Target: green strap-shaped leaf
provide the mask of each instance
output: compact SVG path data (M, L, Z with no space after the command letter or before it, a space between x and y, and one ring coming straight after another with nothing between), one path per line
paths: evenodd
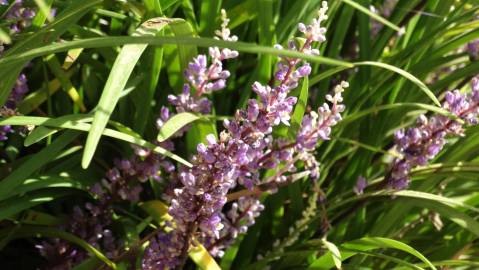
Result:
M370 114L374 114L384 110L401 109L406 107L410 107L433 112L443 115L447 116L459 122L463 121L457 118L457 116L446 110L439 107L426 104L422 103L395 103L393 104L389 104L377 106L361 111L355 112L344 117L344 119L339 122L338 125L339 126L348 124L362 117L366 116Z
M291 139L295 139L296 134L299 129L301 125L304 114L307 106L309 93L309 84L308 77L305 77L302 82L297 102L294 109L291 119L291 128L288 129L288 135Z
M394 196L410 198L414 198L423 200L439 202L448 205L462 207L469 210L479 213L479 209L470 205L459 200L425 192L409 190L403 190L399 191L381 191L370 193L366 193L360 196L350 198L342 200L330 207L329 210L335 209L352 201L360 200L366 198L371 197Z
M36 128L25 138L24 145L26 147L30 146L42 140L47 137L52 135L58 132L59 130L60 129L55 129L43 126L40 126Z
M214 259L208 252L205 247L195 240L194 243L195 246L191 248L189 252L189 256L196 264L198 266L203 270L221 270L221 269Z
M11 192L20 185L32 174L50 161L54 159L61 151L64 148L70 143L78 136L78 132L71 130L67 131L55 140L49 145L30 157L21 165L9 175L0 182L0 200L2 200L6 197L9 197Z
M5 68L11 68L14 64L28 61L36 57L59 52L63 52L78 48L96 48L118 46L129 44L138 44L161 45L169 44L192 45L200 47L210 47L215 46L223 48L228 48L248 53L257 54L268 54L302 59L316 63L321 63L334 66L355 67L351 63L326 57L307 54L285 49L278 49L271 47L258 45L254 43L240 42L234 42L219 40L211 38L205 38L181 36L169 37L147 37L143 36L133 37L126 36L112 37L99 37L70 41L66 41L16 53L8 56L0 58L0 71Z
M10 44L11 42L11 38L8 33L1 28L0 29L0 40L2 43L3 44Z
M82 123L79 119L91 117L90 116L80 115L69 115L53 119L45 117L14 116L0 121L0 126L5 125L28 125L43 126L59 128L63 128L84 131L91 130L91 124L87 123ZM181 163L186 166L191 167L192 165L187 161L173 153L161 147L144 140L140 137L136 135L130 135L132 134L105 128L102 133L103 135L121 140L147 148L155 152L173 159ZM2 183L0 182L0 188Z
M38 19L35 17L33 22L40 23L40 20L43 19L47 19L48 21L52 21L53 19L53 17L51 13L51 6L53 1L51 0L46 1L44 0L34 0L35 4L38 6L40 13L39 11L37 15L42 15ZM37 25L34 26L41 26L41 24ZM39 21L35 21L36 18Z
M464 213L452 207L436 201L418 200L414 199L415 205L418 207L424 207L432 210L437 212L442 215L448 218L455 223L469 231L479 237L479 224L476 220Z
M385 25L398 32L402 31L401 30L398 26L390 22L384 18L365 7L351 0L340 0L343 2L364 13L373 19Z
M347 248L357 249L361 250L365 249L384 248L391 248L401 250L410 254L416 257L422 261L426 264L432 269L436 269L434 265L421 253L412 247L402 242L393 239L378 237L367 237L347 243L341 245Z
M51 71L60 82L63 89L70 97L75 104L79 108L81 112L86 112L86 108L80 95L77 90L73 85L66 73L63 69L58 59L55 55L50 55L45 58L45 61L49 67Z
M375 66L390 70L401 75L415 84L433 101L436 105L440 107L441 105L439 101L431 90L420 80L410 73L402 69L395 66L384 63L371 61L364 61L362 62L357 62L353 64L356 66L365 66L363 65L370 66Z
M221 6L222 0L209 0L207 1L201 1L200 12L199 32L201 36L212 36L215 28L218 24L216 23L219 16L218 16Z
M410 254L416 257L425 263L429 268L436 270L435 266L421 253L415 249L408 245L402 242L395 240L387 238L377 237L366 237L360 239L349 242L342 244L340 248L350 249L354 250L367 251L380 248L391 248L401 250ZM314 270L323 269L329 269L335 266L335 261L334 263L333 257L330 251L324 255L319 258L309 265L308 270L316 269ZM357 254L356 252L341 252L342 257L341 258L343 261Z
M184 80L184 71L188 66L189 62L196 56L198 55L197 50L197 46L193 43L177 43L176 46L164 46L165 62L167 62L166 69L170 85L176 93L180 93L183 86ZM171 24L169 28L171 31L167 33L170 38L173 35L175 39L188 38L195 36L195 32L191 24L187 22L182 22L184 23Z
M409 190L402 190L392 193L396 196L415 198L431 201L434 201L444 203L442 204L457 206L462 207L475 212L479 213L479 209L462 202L462 201L434 194L425 192Z
M95 110L94 118L86 141L85 148L82 160L82 167L85 168L89 166L102 134L126 84L135 66L143 52L146 48L148 44L133 44L129 45L125 45L121 50L115 61L102 93L98 105ZM174 20L163 18L154 18L143 23L133 34L133 36L154 36L165 26Z
M67 173L63 173L61 174L57 174L37 176L26 179L22 184L9 194L9 196L13 196L17 195L22 194L36 190L48 188L69 188L81 190L87 190L89 186L93 185L95 180L87 177L81 177L84 175L70 175Z
M334 244L330 242L325 239L322 240L322 241L325 246L331 253L333 260L334 263L337 269L341 269L342 260L341 259L341 254L337 246Z
M163 61L164 47L148 47L142 58L141 73L145 74L145 78L142 82L140 87L133 96L132 99L135 105L135 112L133 125L133 129L142 134L143 134L148 122L151 111L151 106L147 106L152 103L158 85L160 73L163 65ZM145 6L147 10L146 16L149 18L153 17L164 16L161 7L160 0L144 0ZM158 36L164 35L164 31L159 31Z
M201 118L196 115L191 113L185 112L183 112L175 115L168 120L160 129L157 139L160 142L167 140L169 138L182 128L187 125Z
M48 190L42 190L44 191L35 192L28 194L24 196L19 196L11 198L0 203L0 220L3 220L12 216L22 211L43 203L51 201L56 199L70 194L72 192L65 191L61 192Z
M420 270L424 270L424 268L418 266L401 259L399 259L395 257L387 255L381 253L381 251L375 252L356 250L358 249L350 249L342 248L343 253L344 252L351 252L363 255L369 256L376 257L396 263L404 266L409 270L413 269ZM352 261L351 264L355 266L355 262ZM398 270L397 268L393 268L394 270ZM357 259L359 258L354 258Z

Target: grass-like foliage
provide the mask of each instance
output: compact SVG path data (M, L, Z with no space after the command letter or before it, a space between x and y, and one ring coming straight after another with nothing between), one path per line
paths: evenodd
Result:
M109 0L0 0L0 269L24 269L160 269L479 269L479 77L479 1L433 0Z

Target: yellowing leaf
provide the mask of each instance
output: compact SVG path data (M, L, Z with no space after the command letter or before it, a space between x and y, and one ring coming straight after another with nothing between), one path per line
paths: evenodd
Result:
M214 259L202 245L195 240L194 241L195 247L192 247L189 253L189 257L195 262L197 266L204 270L221 270L221 269Z

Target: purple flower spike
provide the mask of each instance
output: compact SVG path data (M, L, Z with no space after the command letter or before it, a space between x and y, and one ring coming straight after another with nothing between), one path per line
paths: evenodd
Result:
M208 57L205 55L199 55L191 61L184 73L185 78L189 84L185 84L183 93L177 96L171 95L168 98L169 102L175 106L178 112L196 112L204 114L210 113L211 109L211 102L205 98L200 98L203 94L207 94L216 91L220 90L226 87L226 81L230 76L230 72L223 69L223 61L229 59L238 57L238 52L226 48L222 49L212 46L209 50L209 55L211 59L211 63L208 67ZM229 20L226 16L226 12L222 9L222 21L221 30L216 31L217 39L221 39L227 41L237 41L237 37L231 34L228 25ZM190 88L194 89L194 94L190 93Z
M277 168L277 173L269 177L262 182L273 186L286 182L297 169L295 165L296 161L302 161L304 168L313 180L319 178L319 164L313 154L314 147L319 139L328 139L333 126L341 119L340 113L344 111L341 93L348 86L345 81L335 89L334 94L325 97L331 104L331 108L326 103L317 112L305 116L296 141L274 138L271 134L274 128L280 125L290 125L290 118L298 98L289 95L291 90L297 87L300 79L310 74L312 67L301 59L281 57L274 77L275 81L268 86L256 81L251 87L259 98L249 100L245 109L238 110L233 119L224 120L224 129L216 140L211 134L206 138L207 144L197 144L197 153L192 159L193 166L189 168L181 168L179 174L181 185L175 188L170 199L169 215L173 218L174 226L170 227L169 237L182 241L155 252L163 258L180 258L174 262L183 261L194 238L201 242L214 256L222 256L224 248L231 244L240 233L245 233L263 207L256 198L239 198L238 202L232 204L232 209L226 216L221 212L227 201L227 194L232 188L241 185L251 190L260 183L260 176L263 170ZM209 52L213 64L206 68L202 56L197 57L185 73L192 89L196 91L192 98L188 87L182 95L169 97L169 101L180 111L189 111L200 95L215 88L215 83L222 87L229 73L222 70L221 61L231 56L236 56L236 52L211 48ZM302 53L317 54L318 50L312 48L313 43L324 40L324 28L319 25L326 17L327 4L324 2L317 19L310 25L304 27L306 41L300 46L291 41L288 47ZM226 28L227 20L223 18L222 30L216 33L224 40L236 41L236 37L232 37ZM166 259L164 263L155 260L151 261L148 255L148 264L161 269L170 260ZM149 249L146 254L152 254Z
M297 137L298 143L297 148L300 149L312 150L319 139L325 140L329 140L329 136L331 132L331 127L337 124L337 122L341 120L341 112L343 112L345 108L343 104L339 104L343 101L342 94L345 88L349 87L348 83L344 81L334 89L334 96L328 95L325 98L332 103L331 109L327 103L325 103L319 108L317 113L313 112L303 117L302 124Z
M308 25L304 25L303 23L298 24L298 30L303 33L307 39L311 39L313 41L322 42L326 40L326 38L324 34L326 33L326 29L325 27L321 27L321 23L329 17L326 14L326 13L328 9L327 2L323 0L322 5L322 6L318 12L318 18L314 19L313 20L312 24Z
M438 154L446 143L446 136L464 136L464 131L463 124L455 120L443 115L434 115L428 118L423 115L419 116L415 127L408 128L407 130L399 130L394 133L395 149L403 158L396 158L392 161L390 170L387 179L389 187L398 190L404 189L408 187L410 179L410 173L411 169L417 166L424 166ZM477 78L474 78L471 83L471 92L467 94L462 93L458 90L446 93L442 107L463 120L467 125L475 125L478 123L479 103L479 82Z
M11 7L5 15L6 19L14 22L10 25L10 30L12 34L17 33L30 26L31 22L35 15L36 11L24 5L23 1L16 0ZM8 1L4 0L0 0L0 5L9 5Z
M467 52L471 58L476 60L479 59L479 39L477 39L472 41L468 43L467 42L466 49Z
M63 225L61 229L67 231L84 240L96 248L100 249L109 259L119 255L122 247L121 243L115 239L110 228L112 224L113 209L108 205L95 205L88 203L82 208L76 206L73 210L73 214L67 224ZM56 238L43 241L36 246L42 256L46 258L47 264L42 269L56 269L60 270L67 269L71 269L91 256L86 250L70 243L70 242Z

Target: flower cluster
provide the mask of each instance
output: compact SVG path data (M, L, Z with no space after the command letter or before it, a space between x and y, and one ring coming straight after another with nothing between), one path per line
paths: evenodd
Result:
M230 210L225 214L221 214L222 223L224 226L219 232L219 238L213 238L201 239L210 253L214 256L222 257L224 253L224 250L232 244L239 234L246 233L249 227L255 223L255 218L259 216L264 207L258 199L254 197L240 197L237 202L232 203Z
M30 26L32 20L35 16L36 12L35 10L24 5L23 0L14 0L14 2L5 15L5 19L10 23L10 31L13 33L17 33ZM0 5L9 5L8 0L0 0Z
M344 109L341 93L348 86L345 82L336 88L333 95L328 95L326 99L332 103L332 108L325 104L315 113L307 115L300 128L298 141L289 143L284 139L274 139L271 135L274 127L282 124L289 126L292 112L297 99L289 95L290 91L298 86L300 79L310 74L312 68L300 59L281 57L278 64L273 85L263 85L256 81L252 87L258 98L249 100L246 108L237 112L234 119L224 121L225 129L217 139L212 135L206 136L207 144L198 144L197 153L192 160L193 168L180 168L179 177L182 186L175 189L170 204L169 213L173 218L174 224L168 234L161 232L155 241L155 246L148 249L158 248L156 253L148 250L143 262L144 269L153 269L152 265L158 269L178 267L184 259L193 240L197 239L217 255L222 255L222 249L240 232L245 232L262 209L258 201L244 198L236 206L248 220L243 220L233 204L232 209L226 216L222 213L228 192L239 184L251 189L260 182L259 176L262 169L270 169L283 164L279 174L273 177L271 181L280 181L286 177L282 174L293 171L296 160L303 160L313 176L318 177L318 163L311 154L318 139L328 139L330 128L341 119L340 114ZM324 41L324 29L320 24L326 17L327 6L324 1L318 17L309 25L299 24L299 31L305 33L305 42L298 46L291 40L288 44L289 48L303 53L318 54L318 50L312 48L313 42ZM198 91L203 92L205 83L191 79L190 83ZM195 67L194 72L187 71L185 75L209 74L209 72ZM164 264L157 258L169 258ZM204 66L204 62L197 61L195 65ZM173 266L171 258L177 258ZM255 209L249 209L245 206L249 205ZM152 259L153 254L158 260Z
M479 60L479 39L476 39L466 44L465 49L466 51L469 55L471 59L475 60Z
M117 256L122 244L115 239L111 230L113 209L108 205L103 204L97 205L87 203L84 208L74 207L72 216L69 216L68 223L62 226L61 229L67 231L84 240L94 247L101 250L106 256L111 258ZM36 246L40 253L47 259L47 264L44 269L61 270L71 269L75 266L91 256L86 250L61 239L56 238L43 241Z
M122 200L134 202L138 202L140 198L140 194L143 189L140 184L150 179L161 181L161 170L162 170L168 173L175 171L175 166L170 161L166 160L159 155L155 154L150 151L141 148L137 148L134 156L130 159L115 160L115 166L106 173L106 177L101 181L101 186L98 184L94 186L93 192L98 195L101 200L111 200L115 201Z
M326 40L325 34L326 32L326 28L321 26L322 22L328 19L328 17L326 13L328 9L327 3L328 2L324 1L322 2L322 6L318 11L318 17L314 19L310 25L306 25L302 23L298 23L298 30L304 34L305 38L309 40L318 42L322 42Z
M76 206L69 221L62 229L86 240L90 244L106 252L107 257L111 258L118 255L119 250L122 246L121 243L117 243L111 229L113 213L113 204L117 202L138 202L143 189L141 184L150 179L157 181L162 181L161 172L170 173L175 171L175 166L163 156L154 153L150 150L134 146L134 155L129 159L118 159L114 161L114 167L108 170L101 182L93 185L90 190L97 198L98 204L88 203L82 208ZM58 239L49 239L36 246L42 255L47 259L49 269L70 269L88 257L88 253L66 241ZM159 129L169 117L167 108L162 108L157 123ZM174 150L171 141L161 142L161 146L169 150Z
M317 112L312 112L304 116L302 122L300 129L297 135L297 139L295 148L299 154L299 158L305 162L305 166L311 173L311 177L315 179L319 177L319 165L311 151L313 151L319 139L324 140L330 140L331 127L337 124L342 119L341 114L345 109L345 107L341 102L343 101L342 94L345 88L350 87L347 82L344 81L335 87L333 95L327 94L325 99L331 103L331 109L329 104L325 103L319 107Z
M423 115L418 117L416 126L404 130L400 130L394 133L396 150L402 155L402 158L395 158L392 162L390 171L387 177L388 183L391 188L400 190L406 188L409 183L409 177L411 169L416 166L425 165L438 154L446 143L446 136L463 136L463 125L461 122L443 115L434 115L428 118ZM462 93L458 90L446 93L442 107L462 120L465 124L474 125L478 124L479 102L479 79L473 78L471 85L472 90L469 94Z
M179 259L184 248L184 244L183 237L178 233L174 231L169 233L164 232L160 231L155 238L151 239L148 247L145 251L142 263L142 270L159 270L174 269L181 263L180 259Z
M209 47L209 55L211 59L211 63L208 67L208 57L205 55L199 55L190 62L187 69L185 70L184 75L189 84L184 85L182 93L178 96L172 95L168 95L168 101L175 106L177 112L195 112L205 114L210 113L211 107L211 102L205 97L200 96L225 88L226 84L226 80L230 77L230 72L223 69L222 61L229 59L235 58L239 55L237 51L231 50L227 48L220 49L217 47ZM221 10L222 20L221 30L216 30L217 39L221 39L227 41L237 41L237 37L231 34L228 28L229 19L227 18L225 10ZM195 94L191 93L193 88Z

